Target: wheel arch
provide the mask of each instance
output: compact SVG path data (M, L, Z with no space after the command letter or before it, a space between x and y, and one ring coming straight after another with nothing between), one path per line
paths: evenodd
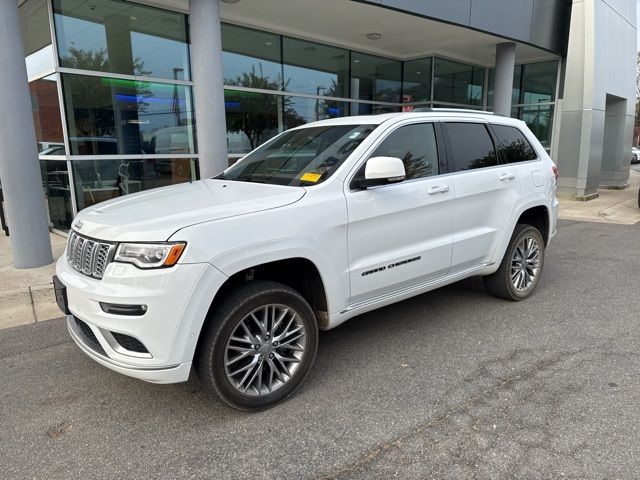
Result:
M538 229L542 235L545 245L548 245L550 238L550 209L545 205L538 205L529 208L523 211L516 222L516 224L528 224Z
M516 225L523 223L529 224L539 229L543 237L546 246L549 242L552 234L551 229L552 221L551 217L552 211L547 204L539 199L521 204L519 208L515 208L507 224L498 244L492 259L492 264L497 268L504 255Z
M228 275L227 279L216 292L211 302L210 313L216 304L238 285L257 280L269 280L284 284L300 293L310 305L314 311L320 327L322 327L327 315L329 302L325 286L325 282L319 269L313 261L304 257L289 257L265 262L243 267Z

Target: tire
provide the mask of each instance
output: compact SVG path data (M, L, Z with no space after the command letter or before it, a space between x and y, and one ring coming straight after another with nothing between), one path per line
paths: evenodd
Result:
M313 365L318 344L318 327L313 310L304 298L296 291L282 284L269 281L253 281L239 287L211 312L202 334L195 364L196 372L207 394L217 397L230 406L239 410L256 411L272 407L286 399L299 387Z
M520 301L530 296L537 286L543 269L545 248L543 237L538 229L528 224L517 224L498 270L494 273L484 277L484 282L488 291L497 297L514 301ZM530 255L531 259L527 264L527 268L522 268L522 262L518 262L519 253L527 246L526 242L530 242L532 253L535 249L533 245L537 246L537 258ZM514 280L512 280L512 267L518 269ZM533 263L536 258L538 263Z

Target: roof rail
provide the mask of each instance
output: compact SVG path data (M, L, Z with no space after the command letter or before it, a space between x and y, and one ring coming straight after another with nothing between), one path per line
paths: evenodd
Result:
M451 112L470 113L479 114L494 115L494 112L482 110L469 109L457 108L433 108L429 111L440 112Z
M438 107L434 108L430 107L418 107L411 111L414 112L442 112L465 113L483 114L490 115L497 115L493 112L489 111L470 109L458 108L442 108Z

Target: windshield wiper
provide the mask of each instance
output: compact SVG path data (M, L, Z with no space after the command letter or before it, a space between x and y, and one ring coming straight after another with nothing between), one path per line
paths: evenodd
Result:
M244 182L259 183L265 184L269 183L265 180L261 180L248 176L240 176L233 179L227 179L227 180L246 181Z

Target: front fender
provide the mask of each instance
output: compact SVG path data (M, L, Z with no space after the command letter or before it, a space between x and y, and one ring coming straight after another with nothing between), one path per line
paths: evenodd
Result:
M210 263L219 270L229 277L244 270L263 264L287 259L300 258L311 261L316 267L321 277L327 298L328 312L338 312L345 308L348 302L348 296L346 292L349 292L348 276L345 269L340 269L317 243L313 239L306 237L295 237L297 238L281 239L261 242L230 250L215 257Z

